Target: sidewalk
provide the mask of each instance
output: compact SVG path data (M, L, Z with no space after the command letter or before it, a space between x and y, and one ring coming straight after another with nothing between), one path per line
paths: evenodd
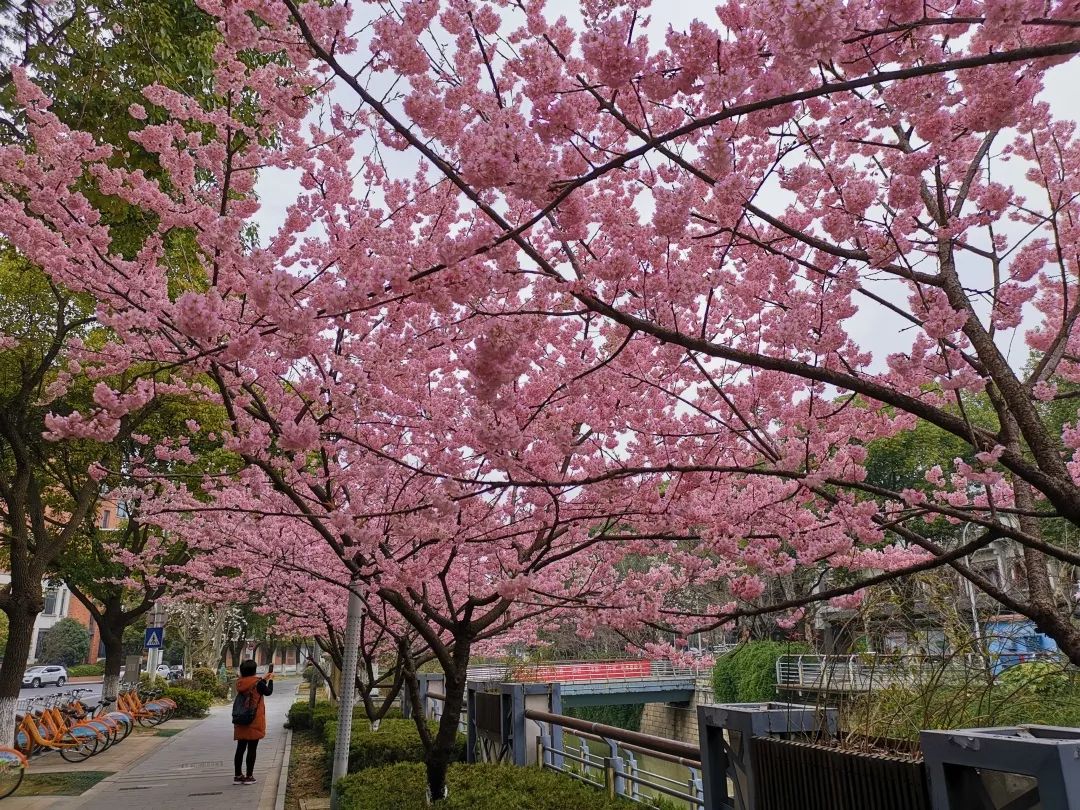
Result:
M241 810L274 810L278 781L282 768L287 731L283 727L288 708L295 700L295 680L276 683L274 694L267 699L267 735L259 744L255 775L258 781L252 786L233 785L233 756L236 744L232 741L231 705L215 706L208 717L157 747L130 767L111 776L80 796L69 799L54 799L56 808L90 810L104 808L112 810L220 810L225 807Z

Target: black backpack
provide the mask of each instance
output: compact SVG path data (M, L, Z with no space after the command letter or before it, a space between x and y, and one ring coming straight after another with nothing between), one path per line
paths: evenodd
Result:
M233 702L232 709L232 721L234 725L246 726L251 724L255 719L257 712L257 701L255 688L245 692L238 692Z

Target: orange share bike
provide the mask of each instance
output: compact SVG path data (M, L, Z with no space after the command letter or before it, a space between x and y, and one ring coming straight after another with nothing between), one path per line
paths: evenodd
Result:
M170 699L153 696L151 692L147 694L148 699L145 703L137 688L131 687L118 694L118 706L121 711L128 714L137 722L145 726L156 726L166 721L172 717L176 709L176 703Z
M8 747L0 747L0 800L9 796L20 786L25 774L28 764L26 757L18 750Z
M33 705L44 701L41 697L30 702L25 713L18 717L15 747L27 757L53 750L59 751L62 757L69 762L81 762L98 752L105 738L104 732L87 723L73 723L66 718L54 706L36 710Z

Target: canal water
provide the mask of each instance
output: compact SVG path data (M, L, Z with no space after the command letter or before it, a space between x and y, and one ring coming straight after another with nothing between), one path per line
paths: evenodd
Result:
M684 793L688 791L691 773L689 767L635 752L640 777ZM590 772L589 778L602 784L604 779L603 759L611 754L608 746L600 741L585 741L596 765ZM639 788L643 796L663 797L667 803L661 806L689 810L694 807L689 801L672 797L643 785ZM569 733L564 733L563 751L581 757L581 739ZM569 769L576 768L580 770L580 763L567 759L564 764ZM619 751L621 756L626 757L626 752Z

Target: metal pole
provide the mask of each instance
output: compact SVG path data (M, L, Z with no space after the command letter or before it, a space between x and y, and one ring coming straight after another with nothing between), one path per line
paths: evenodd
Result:
M965 579L969 597L972 617L973 621L974 641L974 649L976 654L981 654L982 635L978 615L976 599L974 588L970 580ZM961 546L965 545L966 541L967 530L974 524L966 523L963 527L961 533ZM972 564L970 555L964 560L968 565Z
M313 637L312 652L311 661L312 659L312 668L310 685L309 690L309 705L313 711L317 701L317 697L319 676L319 671L315 664L316 662L320 662L320 658L319 643L317 637Z
M340 796L337 785L339 780L348 773L348 760L356 689L355 685L357 668L360 626L364 608L362 600L356 592L350 588L346 628L344 643L342 672L339 693L338 723L333 760L331 796L331 810L340 810Z

